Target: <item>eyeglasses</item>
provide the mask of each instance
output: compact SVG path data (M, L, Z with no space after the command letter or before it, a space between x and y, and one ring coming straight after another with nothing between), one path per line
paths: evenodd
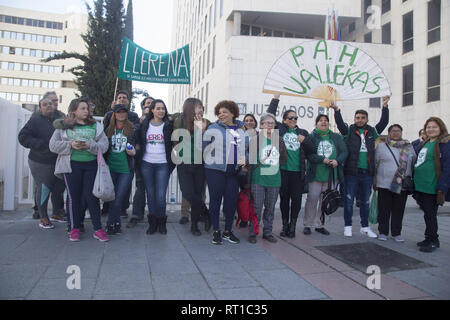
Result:
M40 104L42 105L40 106L45 107L53 107L53 104L51 103L44 103L46 102Z
M293 116L286 118L289 120L298 120L298 118L296 115L295 117Z

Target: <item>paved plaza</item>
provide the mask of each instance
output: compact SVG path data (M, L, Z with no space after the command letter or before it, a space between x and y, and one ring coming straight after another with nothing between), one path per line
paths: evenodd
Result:
M401 299L450 299L450 206L440 207L438 219L441 248L432 253L419 252L416 242L423 240L424 227L423 214L409 198L404 219L402 235L407 242L398 244L391 239L384 242L374 239L369 239L359 234L359 210L355 208L352 238L343 238L343 208L326 221L326 227L332 234L325 236L314 231L308 236L303 234L302 218L297 226L297 237L292 239L279 237L281 226L279 208L275 214L274 235L278 238L278 243L270 243L258 237L258 244L250 244L247 240L248 230L236 228L235 233L241 240L241 244L232 244L226 241L220 246L210 244L213 232L202 232L201 237L194 237L190 232L190 225L180 225L178 221L180 217L179 207L168 205L168 235L155 234L148 237L145 232L148 224L140 223L133 229L124 228L121 235L111 236L109 242L102 243L92 237L92 227L90 220L86 220L86 233L82 234L81 242L73 243L68 240L66 224L56 223L56 229L46 230L39 228L38 221L31 218L32 212L30 206L22 206L14 212L0 212L0 299L57 299L70 300L74 299L189 300L249 300L281 300L361 299L366 300ZM370 265L377 265L381 268L380 289L369 289L367 285L369 274L366 269ZM79 266L81 288L69 290L67 285L71 272L67 273L68 266ZM302 206L301 217L305 211Z

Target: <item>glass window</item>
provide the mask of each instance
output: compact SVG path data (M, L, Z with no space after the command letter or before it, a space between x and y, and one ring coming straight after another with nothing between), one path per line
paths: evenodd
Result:
M15 53L17 55L22 55L22 50L24 49L20 48L16 48Z
M15 78L14 81L14 86L20 86L20 81L21 83L20 79Z
M285 37L288 38L293 38L293 33L289 32L285 32Z
M22 70L25 71L29 71L29 65L27 64L22 64Z
M438 56L428 59L428 83L427 98L427 102L438 101L440 100L440 56Z
M39 101L39 95L33 95L32 103L33 102L38 103Z
M23 40L24 36L24 34L20 32L19 31L16 35L16 40Z
M413 64L409 64L411 65L405 66L403 68L403 101L402 106L406 106L413 105L413 87L414 83L413 74L414 74L413 69Z
M256 26L252 26L251 29L251 35L254 36L260 36L261 34L261 27Z
M364 0L364 23L366 24L369 17L370 17L370 13L367 12L368 7L372 5L372 0Z
M428 2L428 44L434 43L435 42L440 41L440 36L441 14L441 0L433 0Z
M44 65L43 67L42 65L42 72L45 73L49 73L49 66Z
M8 62L8 70L14 70L14 63L12 62Z
M18 18L16 17L12 17L12 22L13 24L17 24L18 20Z
M3 46L2 49L2 53L5 54L9 54L9 50L10 50L8 46Z
M24 25L24 18L20 18L19 16L18 20L18 24L23 25Z
M51 42L51 36L45 36L45 43L46 43L50 44Z
M34 49L30 49L30 55L31 57L35 57L36 55L36 50Z
M383 14L391 10L391 0L382 0L382 14Z
M414 49L413 36L413 13L412 11L402 16L404 17L403 18L403 54L411 51Z
M36 57L42 57L42 50L37 49L36 52Z
M58 89L59 87L59 83L57 82L53 82L53 87L54 89Z
M36 39L38 38L36 34L32 34L31 37L31 41L35 42L39 41Z
M25 94L20 94L20 101L25 102L26 102L26 99L27 95Z
M51 30L52 26L52 22L48 21L46 21L46 28L50 28Z
M9 47L9 54L13 54L11 55L15 54L15 47Z
M42 81L42 88L48 88L48 81Z
M44 27L44 21L40 20L38 22L38 26L42 28Z
M14 79L12 78L8 78L8 84L9 86L13 86L14 82Z
M2 61L1 66L1 68L6 70L7 68L8 70L8 62Z
M370 32L364 35L364 42L367 43L371 43L372 41L372 32Z
M33 22L33 20L31 19L26 19L26 25L28 26L32 26Z
M38 88L39 86L40 88L40 80L34 80L34 87Z
M17 93L13 93L12 96L12 101L19 101L19 94Z
M10 16L5 16L5 22L8 23L12 23L12 17Z
M250 35L250 26L245 24L241 24L241 30L240 35Z
M4 92L0 92L0 98L6 99L6 93Z
M3 31L3 38L8 39L12 38L11 37L11 32L9 31Z
M8 78L4 77L2 77L1 80L1 84L3 85L7 85L8 81Z
M46 50L43 52L43 57L46 58L50 57L50 52Z
M11 100L12 96L12 94L10 93L6 93L6 100Z
M27 94L27 102L32 102L33 95L29 94Z
M22 82L22 86L24 87L28 87L28 81L30 80L26 79L23 79Z
M31 34L26 33L24 37L25 41L31 41Z
M41 65L34 65L34 72L39 72L37 73L41 72Z
M274 37L282 37L283 36L283 32L278 30L274 30Z
M382 27L382 43L385 44L391 44L391 24L390 22L385 24Z
M21 64L19 63L14 63L14 70L16 71L20 71L21 68Z
M268 37L272 37L272 29L264 28L263 29L263 36Z
M16 32L11 32L11 38L12 40L16 40L17 34Z
M58 46L60 44L62 44L62 38L61 37L57 37L57 42Z
M30 49L26 48L24 48L23 53L24 56L30 56Z

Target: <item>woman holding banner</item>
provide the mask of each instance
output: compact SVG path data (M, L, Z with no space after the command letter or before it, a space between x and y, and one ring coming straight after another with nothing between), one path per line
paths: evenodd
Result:
M288 158L286 163L281 166L281 179L282 181L280 191L280 208L282 216L282 230L279 236L294 238L298 216L301 209L302 194L307 192L307 185L305 176L306 162L306 154L315 152L312 144L304 141L308 135L307 131L298 127L297 124L298 116L294 110L286 110L283 115L283 123L277 122L275 128L279 130L279 134L283 139L286 146ZM267 112L276 115L279 102L280 93L276 93L271 101L270 105Z
M151 103L149 115L144 119L138 133L138 140L142 150L141 154L142 158L141 167L141 171L145 186L147 195L147 200L149 212L148 219L149 227L146 234L152 234L158 231L162 234L167 234L166 224L167 220L166 209L166 193L171 172L174 170L175 166L171 159L172 145L171 137L173 129L173 123L169 119L167 109L163 100L157 99Z

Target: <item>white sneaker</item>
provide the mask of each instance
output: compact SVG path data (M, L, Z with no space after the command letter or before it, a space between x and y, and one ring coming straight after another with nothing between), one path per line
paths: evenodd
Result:
M348 237L352 237L352 226L345 226L344 231L344 236Z
M360 233L369 237L370 238L377 238L377 235L369 228L371 227L365 227L360 229Z

